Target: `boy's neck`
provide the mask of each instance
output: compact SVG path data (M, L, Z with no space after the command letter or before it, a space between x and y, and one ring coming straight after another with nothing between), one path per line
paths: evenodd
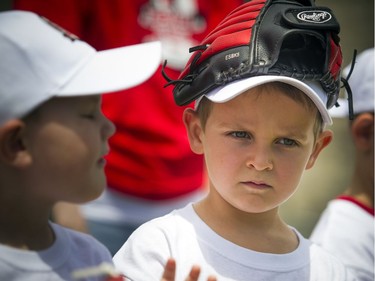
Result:
M49 224L47 226L39 229L27 229L21 226L16 228L8 228L7 231L1 231L0 236L0 244L19 249L35 251L39 251L44 250L50 247L53 243L55 239L54 233L52 229ZM0 228L9 227L1 224Z
M237 209L230 205L226 206L216 202L209 196L194 205L194 209L198 215L212 230L225 239L244 248L260 252L280 254L288 253L293 251L297 248L299 243L297 235L283 222L278 213L277 208L266 213L256 214L247 214Z
M1 244L16 248L36 251L45 249L51 246L55 240L54 233L49 222L49 212L47 207L47 209L24 200L21 195L18 200L13 200L0 195L3 198L0 198L0 244Z

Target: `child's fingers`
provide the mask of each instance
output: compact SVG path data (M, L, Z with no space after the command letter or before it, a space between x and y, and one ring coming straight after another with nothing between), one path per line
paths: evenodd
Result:
M189 275L187 279L184 280L186 281L197 281L199 277L200 273L200 267L196 265L194 265L191 270ZM209 276L207 279L207 281L217 281L217 278L214 276Z
M185 281L197 281L199 277L200 273L200 267L195 265L194 265L191 270L188 277L187 277Z
M208 281L217 281L217 278L214 276L209 276L207 280Z
M175 281L176 261L175 263L175 260L171 258L169 259L168 259L164 269L164 272L161 281Z
M165 266L163 275L161 281L175 281L176 262L173 258L169 258ZM188 277L184 280L187 281L198 281L198 280L200 273L200 267L196 265L192 266L192 267ZM212 276L207 277L207 281L217 281L216 277Z

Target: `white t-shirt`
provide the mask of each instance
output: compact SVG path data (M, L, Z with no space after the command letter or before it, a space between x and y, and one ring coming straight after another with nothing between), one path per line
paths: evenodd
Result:
M53 245L49 248L40 252L17 249L0 244L0 280L9 281L60 281L73 280L72 275L72 271L84 269L100 265L104 262L112 264L112 259L108 250L100 243L91 236L68 229L55 224L51 223L56 239ZM100 281L105 280L102 275L98 277L85 279L81 281Z
M173 212L165 216L146 223L136 230L115 256L113 260L117 269L132 280L141 281L159 280L162 274L164 265L168 257L174 257L177 262L176 280L184 280L193 264L201 265L202 270L199 280L206 280L209 275L213 274L221 281L236 280L240 281L269 280L298 280L335 281L354 280L348 278L344 267L338 260L317 246L312 244L296 231L300 241L298 248L293 252L286 254L273 254L257 252L241 247L223 238L217 234L203 222L195 212L191 204L184 208Z
M347 200L336 199L329 202L328 206L324 211L313 231L311 237L312 241L320 245L328 251L337 256L347 267L351 271L357 276L358 280L369 281L374 281L374 217L359 206Z

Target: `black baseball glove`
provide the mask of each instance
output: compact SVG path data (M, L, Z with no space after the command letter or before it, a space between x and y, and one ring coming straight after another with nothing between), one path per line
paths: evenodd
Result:
M163 74L168 82L166 86L175 85L173 92L176 105L184 105L188 104L216 88L236 80L259 75L279 75L291 77L301 80L318 81L328 96L327 106L328 110L336 103L340 88L340 76L342 60L342 54L339 42L339 33L340 27L331 10L325 7L316 7L312 1L306 0L253 0L240 6L229 14L202 42L199 46L189 49L193 53L185 68L182 72L178 80L170 80L163 70Z

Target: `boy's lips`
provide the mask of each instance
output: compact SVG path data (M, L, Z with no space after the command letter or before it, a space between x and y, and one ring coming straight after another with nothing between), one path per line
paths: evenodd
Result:
M270 188L272 187L268 184L264 182L260 181L246 181L242 182L242 183L248 186L253 188L260 189Z
M98 164L101 166L104 166L106 163L106 159L103 157L98 160Z
M106 156L107 156L109 152L110 151L106 149L104 153L102 155L98 160L98 164L103 165L105 165L107 161L106 160Z

